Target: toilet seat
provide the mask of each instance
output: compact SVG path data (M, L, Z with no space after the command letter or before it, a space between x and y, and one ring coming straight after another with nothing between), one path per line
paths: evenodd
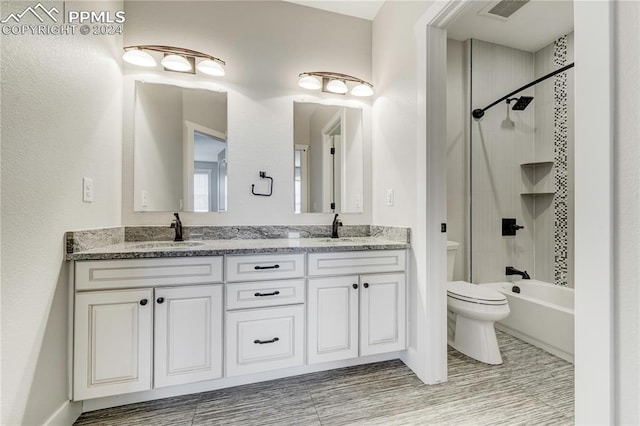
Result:
M498 291L462 281L447 282L447 296L454 299L464 302L485 305L506 305L507 301L506 296Z

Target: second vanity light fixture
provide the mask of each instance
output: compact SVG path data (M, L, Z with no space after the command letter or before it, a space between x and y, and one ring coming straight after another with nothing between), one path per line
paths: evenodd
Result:
M148 51L164 53L164 56L160 62L165 69L172 71L196 74L195 70L211 76L224 76L225 72L224 68L225 62L218 58L193 50L178 47L158 45L137 45L124 47L123 60L131 64L144 67L153 67L157 66L156 60Z
M373 85L367 81L345 74L330 72L304 72L299 75L298 85L303 88L311 90L315 90L322 89L323 92L328 92L338 94L345 94L350 90L345 82L352 82L357 84L351 90L351 95L364 97L373 95Z

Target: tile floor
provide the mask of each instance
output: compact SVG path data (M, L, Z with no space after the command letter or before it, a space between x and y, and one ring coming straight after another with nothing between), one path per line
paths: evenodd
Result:
M401 361L397 360L310 374L295 377L96 411L83 414L74 425L325 425L574 425L574 372L573 365L504 333L498 332L504 363L500 366L488 366L471 359L453 350L449 350L449 382L432 386L424 385Z

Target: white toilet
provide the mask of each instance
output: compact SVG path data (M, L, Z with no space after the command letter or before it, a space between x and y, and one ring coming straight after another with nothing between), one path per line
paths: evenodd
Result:
M455 258L459 243L448 241L447 246L447 298L448 320L448 344L460 352L479 361L489 364L501 364L502 362L494 327L494 322L506 318L510 312L505 295L496 290L489 289L478 285L462 281L452 281Z

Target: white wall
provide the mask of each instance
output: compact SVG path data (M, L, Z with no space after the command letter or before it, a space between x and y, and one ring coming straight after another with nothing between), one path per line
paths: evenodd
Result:
M614 253L615 282L614 286L615 338L615 416L616 424L640 424L640 287L638 283L640 274L640 198L640 147L638 143L640 132L640 84L638 78L640 74L640 40L638 36L638 24L640 20L640 3L628 1L614 2L614 78L615 103L614 140L614 182L615 186L614 201L615 238Z
M324 149L323 144L324 140L322 131L329 122L338 112L340 108L319 107L314 110L310 117L309 124L309 143L308 160L310 181L308 198L310 211L330 211L330 205L322 201L332 199L331 194L325 194L325 185L324 181L329 178L324 172L325 162L328 156ZM339 199L335 201L339 204Z
M432 354L429 345L434 326L428 322L427 301L428 286L435 286L439 283L427 283L426 274L427 252L424 225L426 214L426 184L425 180L426 150L424 141L418 141L418 110L423 94L419 93L417 74L419 56L427 53L418 51L418 40L413 27L433 2L385 2L375 18L373 26L373 71L376 88L373 127L373 210L372 223L393 226L407 226L411 228L412 249L409 262L410 276L408 291L409 308L408 319L409 348L405 361L423 381L438 381L442 376L440 370L435 371L434 365L446 368L446 354ZM394 190L394 206L387 206L386 194L388 189ZM442 358L445 366L439 365ZM424 39L424 28L420 35Z
M187 47L217 56L226 61L226 77L217 79L197 76L185 76L181 79L194 86L213 86L228 92L228 213L184 213L183 220L184 225L203 224L330 224L332 214L294 214L293 131L293 100L319 100L330 103L363 108L365 151L365 191L364 214L341 214L344 224L371 224L370 166L371 116L370 100L308 91L297 87L298 74L307 71L329 70L353 75L366 80L371 80L371 22L284 2L242 1L186 2L146 1L125 3L126 17L125 44L163 44ZM129 73L125 78L124 122L123 203L122 214L124 224L169 224L172 215L165 213L133 213L132 156L133 149L130 125L131 79L150 77L148 72ZM264 183L257 175L262 169L275 180L273 197L251 196L251 185L256 183L256 190L261 190ZM163 78L179 78L163 72ZM254 211L262 211L258 218Z
M227 99L225 94L221 93L189 89L184 89L182 94L183 98L182 103L183 109L182 116L186 120L217 131L223 133L227 133Z
M134 179L136 187L140 192L136 194L139 198L136 205L139 210L147 210L152 211L168 209L178 211L183 197L183 160L182 156L183 122L183 90L176 86L152 84L145 84L138 82L136 92L135 115L136 119L135 136L137 142L135 146L134 158L140 159L144 156L144 161L136 161L136 166ZM146 207L143 205L142 196L144 190L147 195Z
M355 109L348 108L344 110L343 139L343 146L344 154L342 160L343 166L343 170L341 174L342 180L342 195L344 202L341 203L343 211L350 212L362 211L362 198L364 183L364 171L362 159L364 151L363 146L362 111Z
M469 95L467 82L468 74L466 58L467 44L459 41L448 39L447 44L447 235L449 240L459 243L454 266L453 280L468 280L468 248L469 209L468 200L469 188L468 184L469 174L468 143L467 143L469 123L468 104Z
M67 402L67 272L64 260L64 232L68 230L120 225L121 205L121 157L122 81L120 66L122 39L118 36L2 36L1 99L2 156L1 160L2 280L2 425L41 424ZM66 10L120 10L123 2L68 2ZM82 176L93 177L95 202L82 203ZM2 13L10 10L23 11L25 2L3 2Z

